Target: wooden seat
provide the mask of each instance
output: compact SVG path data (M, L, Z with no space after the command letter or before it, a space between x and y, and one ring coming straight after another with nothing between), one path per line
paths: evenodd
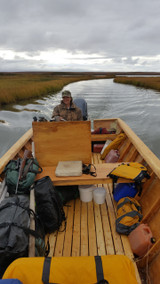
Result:
M121 163L102 163L100 164L94 164L96 171L97 176L95 177L89 174L87 174L89 175L83 174L80 176L73 176L61 177L57 177L55 174L56 167L43 167L43 169L42 173L38 174L35 179L39 179L45 176L50 176L51 180L53 181L54 185L58 186L65 185L78 185L95 184L106 183L110 183L113 181L107 175L117 166ZM120 183L123 182L132 182L131 180L127 180L125 179L119 178L118 182ZM94 172L94 167L93 170Z
M117 134L92 134L91 137L91 141L99 141L114 140L117 136Z

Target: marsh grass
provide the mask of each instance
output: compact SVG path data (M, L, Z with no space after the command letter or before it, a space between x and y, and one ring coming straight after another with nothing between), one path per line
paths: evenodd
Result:
M103 78L101 75L97 76L91 75L68 75L66 76L47 72L45 73L14 73L6 74L4 73L0 74L0 104L1 106L6 104L15 103L22 101L28 100L32 98L33 99L41 98L50 94L56 93L60 91L66 85L70 83L79 81L84 80L98 79ZM106 75L105 78L108 78Z
M127 84L136 86L137 87L138 87L149 89L147 88L152 89L159 91L160 91L160 77L116 77L114 80L114 82L119 83Z

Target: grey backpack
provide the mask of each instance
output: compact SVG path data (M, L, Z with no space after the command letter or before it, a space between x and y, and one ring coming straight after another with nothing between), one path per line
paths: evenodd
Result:
M44 255L45 249L45 245L43 241L44 237L44 233L43 228L40 227L40 223L37 218L34 212L29 209L29 197L25 195L15 195L15 196L4 199L0 205L0 268L1 266L0 273L2 274L6 268L11 262L17 258L27 256L28 254L29 235L32 234L36 239L38 244L40 244L40 240L42 240L41 245L42 246L41 255ZM30 230L30 215L33 214L35 218L36 227L36 231Z

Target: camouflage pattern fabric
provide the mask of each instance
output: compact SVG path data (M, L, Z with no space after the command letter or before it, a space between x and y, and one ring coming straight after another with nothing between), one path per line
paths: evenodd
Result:
M69 109L66 106L62 101L61 104L55 107L53 112L52 117L53 119L55 116L59 116L63 117L64 120L69 121L78 121L83 120L82 113L80 109L73 103L71 105Z

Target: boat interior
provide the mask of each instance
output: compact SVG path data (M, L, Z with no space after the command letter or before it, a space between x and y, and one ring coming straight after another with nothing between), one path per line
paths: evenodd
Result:
M49 256L61 257L107 255L125 255L133 261L135 267L137 283L159 283L160 275L160 195L159 191L160 187L160 161L131 129L125 122L118 118L112 119L101 119L92 121L94 130L100 127L105 127L106 129L115 128L116 134L91 134L91 121L71 122L33 122L32 128L0 159L0 174L10 159L14 159L22 157L25 149L32 150L40 165L44 169L42 173L37 175L37 179L49 175L52 180L54 185L87 185L92 184L100 187L104 187L106 191L106 199L104 204L97 204L93 201L85 203L78 199L70 201L64 208L67 220L66 229L63 231L63 223L61 230L46 236L46 243L49 237L50 247ZM147 169L150 175L150 179L144 181L142 193L140 197L137 194L136 198L142 207L143 218L141 222L149 225L156 241L143 258L134 257L127 235L117 234L115 225L117 206L112 194L112 180L106 175L121 162L137 162L143 164ZM78 177L55 177L55 169L59 161L78 161L80 160L85 164L94 164L97 172L97 176L85 175ZM105 143L106 139L114 140L119 133L126 133L125 138L118 147L120 155L118 163L107 164L100 157L100 153L93 153L93 145L99 143ZM29 257L35 256L35 246L34 239L31 235L29 245ZM33 189L30 194L30 207L35 210L34 191ZM31 229L34 229L34 221L31 220ZM120 179L119 182L124 182L124 179ZM4 175L1 175L2 180Z

